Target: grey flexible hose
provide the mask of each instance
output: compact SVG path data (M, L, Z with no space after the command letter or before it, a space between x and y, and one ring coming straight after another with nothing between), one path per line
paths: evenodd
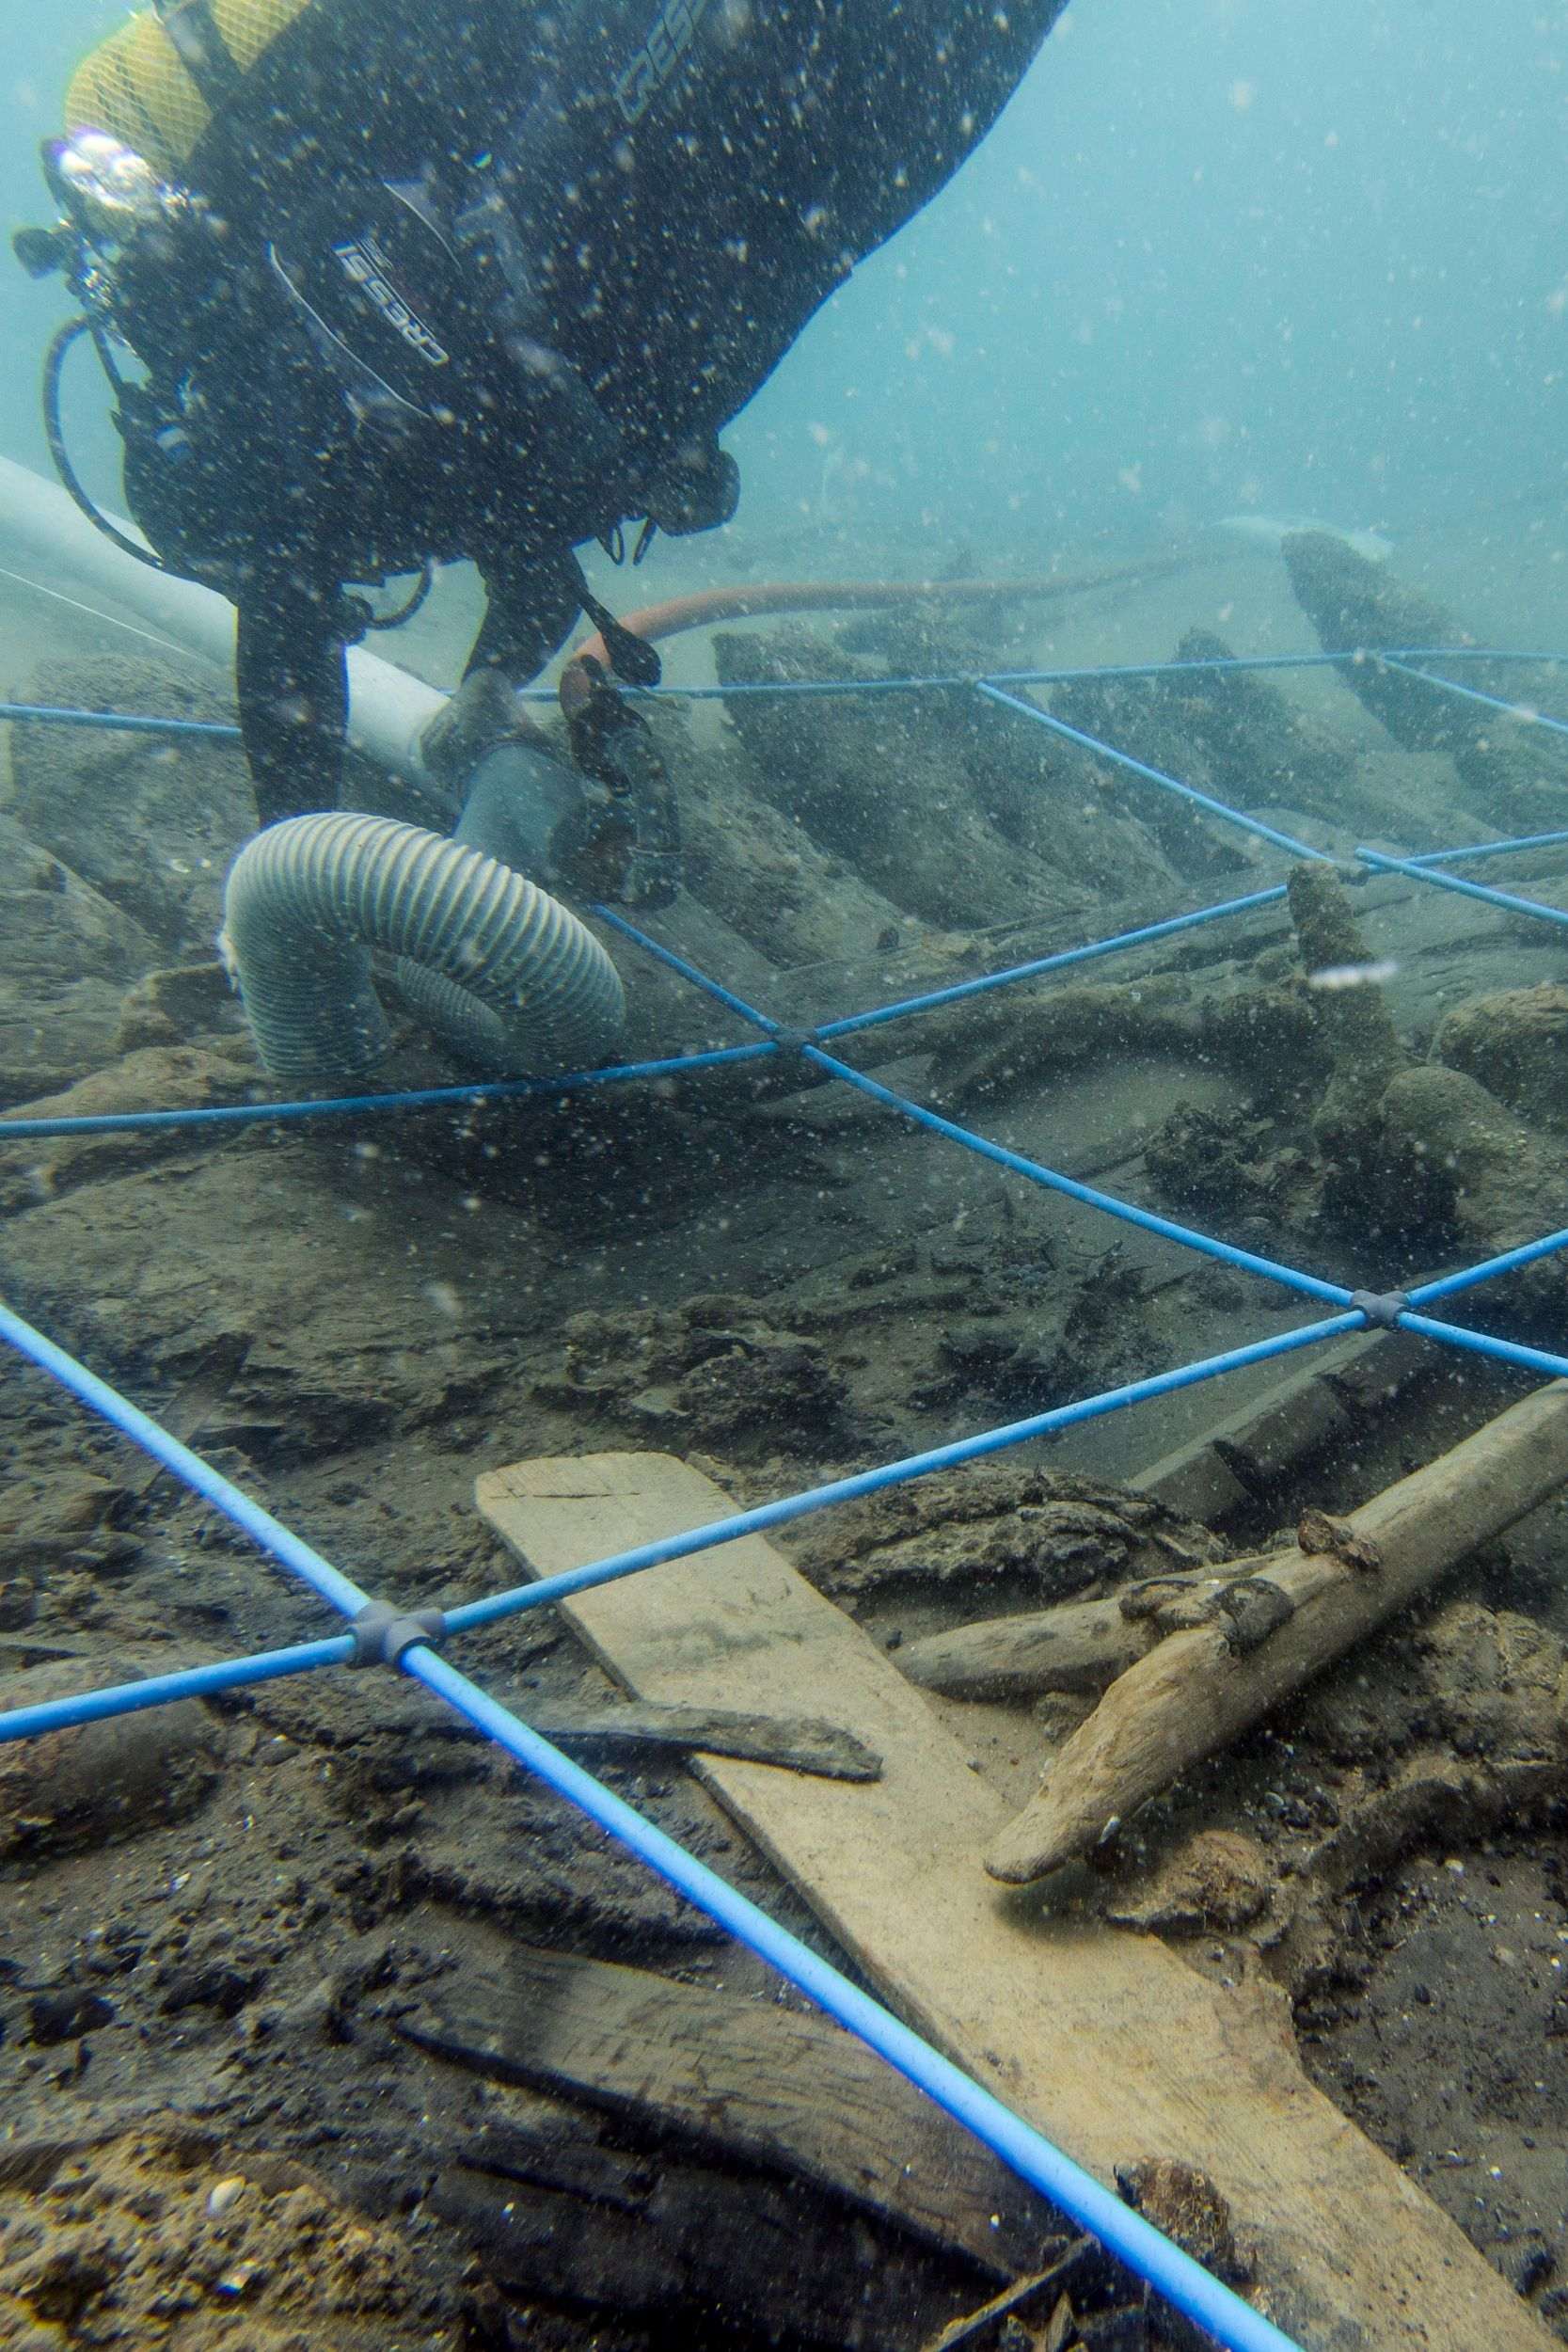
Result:
M228 877L221 948L237 981L261 1057L270 1077L295 1087L340 1084L373 1072L389 1048L388 1025L372 981L372 949L397 955L399 991L461 1059L499 1075L546 1075L598 1064L614 1049L624 1025L625 1003L619 976L602 946L572 914L513 868L457 842L394 820L354 813L292 818L264 830L243 848Z

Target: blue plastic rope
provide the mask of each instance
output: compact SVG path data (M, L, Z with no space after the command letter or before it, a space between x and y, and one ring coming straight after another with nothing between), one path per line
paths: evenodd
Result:
M395 1092L175 1110L17 1119L0 1115L0 1147L13 1140L43 1139L96 1134L154 1132L216 1125L247 1126L323 1118L384 1114L396 1110L473 1106L494 1101L554 1097L631 1080L657 1079L759 1059L774 1050L769 1043L751 1044L566 1074L558 1077L487 1081Z
M164 1674L0 1712L0 1743L12 1742L190 1699L204 1699L333 1664L345 1665L356 1650L353 1637L345 1635Z
M1568 927L1568 912L1441 871L1431 865L1421 865L1406 858L1390 856L1363 846L1354 851L1357 858L1376 870L1405 874L1429 885L1469 897L1513 913L1520 913L1560 927Z
M1248 657L1206 658L1138 663L986 672L986 682L997 685L1049 685L1092 679L1126 680L1191 674L1262 673L1367 666L1399 660L1409 662L1433 659L1551 664L1568 662L1568 655L1448 646L1433 648L1398 648L1387 651L1372 647Z
M725 702L733 698L766 697L816 699L893 693L971 690L977 681L972 674L957 674L833 680L736 681L727 685L664 683L650 688L619 681L617 691L629 698L651 701ZM559 693L555 686L517 690L515 700L545 706L559 704Z
M1568 735L1568 723L1529 707L1520 705L1413 666L1407 661L1388 653L1380 657L1383 666L1438 689L1449 694L1501 712L1521 724L1539 726L1557 733Z
M1116 953L1230 915L1281 901L1287 895L1283 884L1222 902L1180 916L1147 925L1088 945L1047 955L1015 966L816 1026L811 1035L820 1041L866 1031L897 1019L971 998L1006 986Z
M1132 679L1187 674L1259 673L1360 665L1373 660L1394 667L1433 659L1549 665L1568 660L1561 653L1442 646L1391 649L1357 648L1343 651L1172 660L1149 663L1049 668L854 679L753 681L707 686L672 683L625 690L650 699L697 701L752 696L833 697L925 691L942 691L995 686L1069 683L1087 678ZM0 702L0 721L79 726L89 729L238 741L242 733L237 724L13 702ZM558 687L537 686L517 690L515 699L543 707L559 703ZM1421 672L1412 672L1425 681L1484 702L1494 699ZM1519 716L1516 707L1500 701L1496 707Z
M1168 791L1228 823L1297 857L1314 862L1335 863L1328 855L1260 821L1073 726L1020 696L982 679L977 690L982 695L1030 719L1077 745Z
M72 726L114 732L237 741L242 730L231 723L206 722L8 702L0 702L0 721Z
M1450 660L1477 660L1491 662L1553 663L1568 660L1568 655L1470 647L1355 649L1328 652L1158 661L1145 663L990 671L982 673L835 680L764 680L708 685L664 684L653 689L626 688L626 692L657 699L723 702L743 697L816 698L927 691L949 691L990 685L1053 685L1089 678L1135 679L1191 674L1259 673L1364 666L1373 662L1440 658ZM530 689L522 698L546 705L558 700L555 688Z
M1515 1368L1559 1379L1568 1377L1568 1357L1515 1343L1465 1327L1434 1320L1416 1311L1405 1311L1399 1316L1399 1327L1439 1340L1451 1346Z
M1424 1307L1442 1297L1452 1295L1497 1277L1521 1268L1568 1248L1568 1228L1503 1252L1470 1268L1447 1275L1406 1291L1413 1307Z
M1405 862L1415 866L1432 866L1484 858L1568 843L1568 830L1560 830L1528 836L1521 836L1487 843L1414 853Z

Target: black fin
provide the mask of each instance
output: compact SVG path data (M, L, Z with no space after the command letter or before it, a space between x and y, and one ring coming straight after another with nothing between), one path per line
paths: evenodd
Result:
M643 688L657 687L662 676L661 660L653 646L626 628L593 596L584 583L581 590L582 609L603 639L613 673L626 683Z

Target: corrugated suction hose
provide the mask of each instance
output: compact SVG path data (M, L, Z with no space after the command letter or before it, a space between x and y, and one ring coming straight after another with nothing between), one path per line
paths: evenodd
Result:
M376 948L396 956L399 992L458 1057L497 1075L548 1075L598 1064L614 1049L623 1029L626 1004L619 976L602 946L572 914L513 868L475 850L407 824L364 815L329 813L291 818L265 829L244 847L227 878L222 949L236 978L261 1059L273 1079L298 1087L343 1083L373 1072L389 1048L388 1024L373 985L372 957Z

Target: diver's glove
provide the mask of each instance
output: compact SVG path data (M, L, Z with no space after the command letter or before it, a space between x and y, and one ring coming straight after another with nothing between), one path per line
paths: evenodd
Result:
M603 796L587 800L571 863L579 884L597 897L637 908L655 909L669 905L677 894L680 878L680 834L677 804L666 766L645 719L614 689L601 664L588 657L583 662L592 681L589 692L569 720L568 733L575 764Z

